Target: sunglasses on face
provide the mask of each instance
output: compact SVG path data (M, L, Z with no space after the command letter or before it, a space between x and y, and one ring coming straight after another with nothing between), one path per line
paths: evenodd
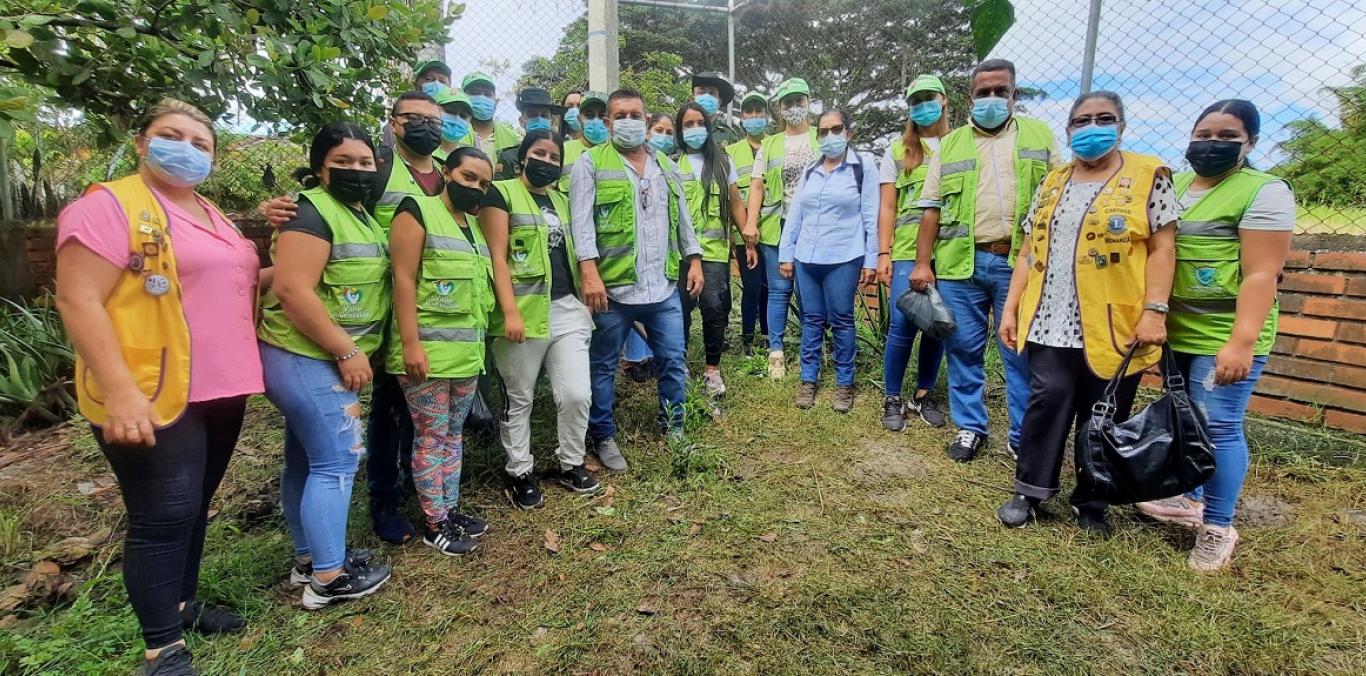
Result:
M824 136L828 134L842 135L845 133L846 129L845 125L841 124L823 128L818 128L818 136Z

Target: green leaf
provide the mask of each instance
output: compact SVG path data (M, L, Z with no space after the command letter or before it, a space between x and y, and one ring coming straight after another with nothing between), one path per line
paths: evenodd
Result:
M985 58L1014 23L1015 18L1013 4L1008 0L983 0L974 10L970 21L975 52L979 59Z
M328 101L334 106L340 109L346 110L350 108L350 104L343 100L335 97L328 97Z
M0 139L7 140L12 140L14 137L14 131L11 124L4 116L0 116Z
M376 5L369 8L366 14L369 19L375 21L382 21L389 13L389 8L384 5Z
M29 28L45 25L58 18L54 15L38 14L29 14L20 19L20 25Z
M260 20L260 12L254 8L246 10L244 17L245 21L250 25L256 25Z
M122 26L115 31L117 35L131 41L137 37L137 32L132 26Z
M5 42L8 46L17 49L26 49L35 42L33 35L23 30L11 30L6 32Z
M466 9L466 3L458 3L450 6L448 9L448 16L455 18L462 16Z

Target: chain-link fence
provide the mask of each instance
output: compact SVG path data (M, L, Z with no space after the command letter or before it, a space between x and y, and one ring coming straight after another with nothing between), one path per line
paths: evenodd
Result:
M1185 168L1183 149L1196 116L1208 104L1223 98L1247 98L1261 109L1264 129L1251 158L1256 166L1291 178L1301 204L1301 232L1366 234L1366 8L1350 0L1240 0L1197 4L1182 0L1131 0L1100 4L1093 88L1113 90L1123 96L1127 111L1126 147L1159 155L1179 170ZM706 70L728 73L733 58L737 91L771 91L784 77L801 76L810 83L815 108L843 107L855 114L857 142L864 147L882 148L905 124L904 88L918 73L938 73L949 87L950 114L955 125L966 121L968 73L977 60L970 25L977 0L618 0L621 84L641 89L653 111L672 112L691 95L687 73ZM516 122L515 90L530 83L548 87L555 96L588 84L586 0L468 0L444 52L457 80L476 69L490 74L497 85L497 119ZM1065 148L1063 128L1070 102L1080 92L1090 1L1013 0L1016 21L990 54L1016 62L1024 112L1049 123ZM38 134L22 128L9 151L9 168L21 215L51 213L92 181L118 175L132 166L128 143L102 149L75 114L48 119ZM285 138L258 136L243 127L223 130L215 173L203 191L231 211L249 211L262 197L296 189L288 173L305 161L303 145ZM734 26L733 57L727 38Z

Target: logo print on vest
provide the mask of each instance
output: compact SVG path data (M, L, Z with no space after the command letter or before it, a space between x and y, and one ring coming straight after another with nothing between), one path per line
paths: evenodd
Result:
M1107 227L1110 233L1115 234L1123 233L1126 229L1126 221L1124 216L1116 214L1111 216L1108 220Z
M342 300L349 305L355 305L361 302L362 298L362 293L359 289L352 287L344 287L342 290Z
M1209 267L1200 267L1195 270L1197 283L1203 286L1210 286L1214 284L1216 276L1216 272L1215 268Z
M449 296L454 291L455 285L453 281L447 280L439 280L434 283L434 287L437 294L443 296Z
M512 258L513 262L520 264L525 262L528 257L528 252L525 250L517 250L512 253Z

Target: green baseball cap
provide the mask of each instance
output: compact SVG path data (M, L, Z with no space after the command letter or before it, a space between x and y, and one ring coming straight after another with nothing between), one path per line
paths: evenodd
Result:
M418 61L413 70L415 79L420 77L426 72L433 69L438 70L443 73L449 78L452 74L451 69L444 62L437 60Z
M905 95L908 100L915 93L928 91L937 93L942 95L946 95L946 90L940 78L934 75L926 74L921 74L908 86Z
M485 83L492 87L497 87L491 76L481 71L475 71L465 76L461 83L461 90L468 90L471 85L478 83Z
M598 91L589 90L582 92L579 107L581 109L585 107L591 102L599 103L605 108L608 102L608 94Z
M444 107L451 104L462 104L468 109L472 109L472 105L469 96L460 90L452 88L445 88L434 97L438 105Z
M768 99L764 94L756 90L745 93L741 100L741 106L742 108L751 101L757 101L760 103L767 105Z
M808 85L804 79L798 78L789 78L779 85L772 98L774 100L780 102L789 95L799 94L810 97L810 90Z

